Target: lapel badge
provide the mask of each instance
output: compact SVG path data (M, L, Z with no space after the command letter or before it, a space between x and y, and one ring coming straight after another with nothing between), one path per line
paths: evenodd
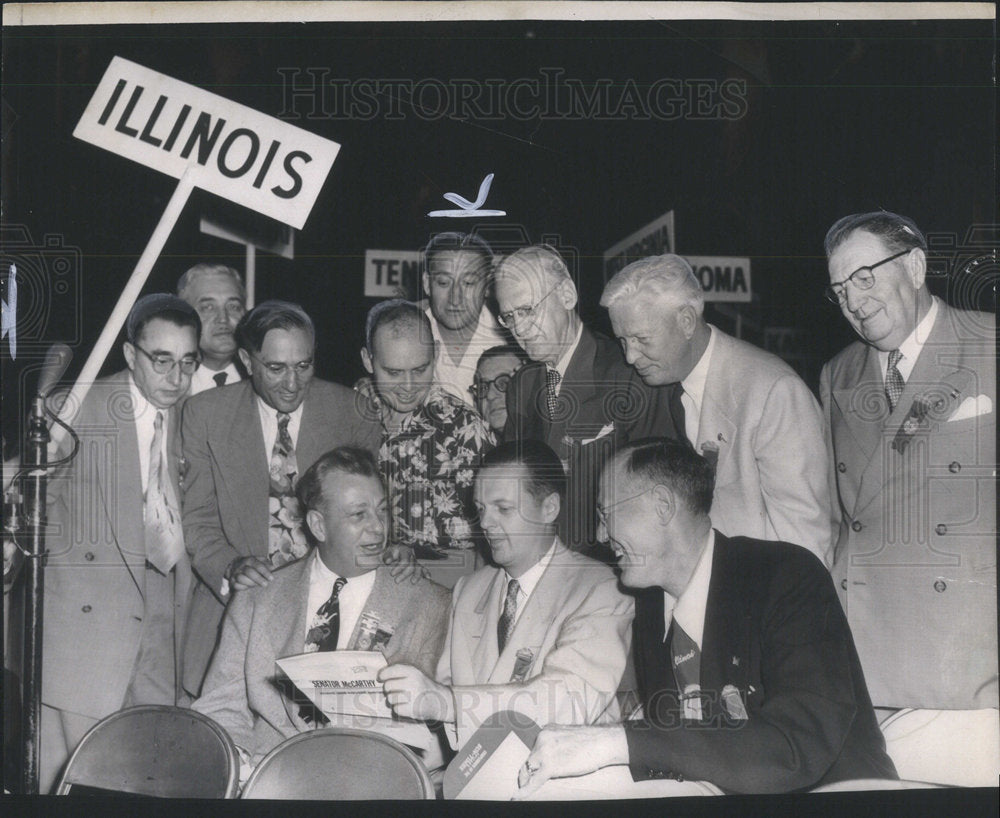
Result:
M732 656L732 663L733 665L738 667L740 664L740 658L736 656Z
M902 424L897 432L891 445L893 449L903 455L911 439L917 432L926 419L930 406L923 398L916 398Z

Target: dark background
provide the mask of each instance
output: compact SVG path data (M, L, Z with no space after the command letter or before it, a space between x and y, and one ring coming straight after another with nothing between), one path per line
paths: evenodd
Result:
M337 141L343 146L305 228L295 236L295 261L257 253L257 301L276 296L302 303L318 323L318 375L350 384L362 371L358 355L365 311L375 302L362 296L365 248L419 249L436 230L474 228L474 220L428 219L427 211L451 206L440 197L451 190L472 199L486 172L497 174L486 206L507 210L504 225L517 225L531 242L552 234L575 262L584 318L608 330L606 312L596 306L603 283L601 255L608 247L672 208L676 215L677 250L689 254L750 256L755 303L709 311L709 318L731 333L737 309L745 318L745 338L763 345L767 327L791 327L800 333L794 349L781 350L814 389L821 364L852 338L838 310L821 298L827 275L821 241L831 223L846 213L883 208L907 214L935 238L933 290L953 303L995 310L996 263L980 266L974 278L962 270L990 244L981 230L970 245L969 228L997 223L993 21L776 23L651 21L622 23L519 22L508 23L358 23L7 28L3 33L3 281L11 259L20 267L19 356L13 365L4 344L4 435L11 448L46 345L62 339L75 349L68 378L79 372L175 187L177 180L71 137L73 129L112 57L118 55ZM403 107L403 119L373 118L361 121L310 112L313 101L286 96L281 68L323 72L328 79L543 79L543 67L585 83L608 78L617 90L630 78L642 90L660 78L747 81L746 114L738 119L520 119L510 112L496 121L457 119ZM212 257L244 269L243 248L199 233L203 213L245 220L249 212L201 191L194 191L144 290L171 291L187 266ZM101 374L124 366L118 343Z

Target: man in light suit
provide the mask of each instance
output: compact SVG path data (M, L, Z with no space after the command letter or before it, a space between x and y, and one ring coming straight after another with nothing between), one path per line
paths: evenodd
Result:
M95 382L70 422L83 444L75 460L51 478L43 639L43 669L40 792L48 792L62 764L90 726L124 706L144 704L175 705L177 693L176 663L191 583L191 570L182 537L177 464L177 404L187 392L192 372L197 368L200 324L196 312L182 300L166 293L140 297L128 315L123 351L128 369Z
M386 547L387 515L385 493L374 458L367 450L344 446L324 454L302 477L296 489L315 545L313 553L276 571L270 584L237 592L227 609L219 645L205 682L203 695L192 706L223 726L252 765L280 742L314 726L317 716L313 707L303 710L303 701L285 694L275 680L275 659L316 650L382 650L389 661L406 662L430 674L437 663L446 634L450 595L447 590L429 581L396 583L381 557ZM335 595L337 615L327 623L319 610ZM324 627L333 634L323 633L330 641L317 647L317 637Z
M272 569L303 556L308 548L292 487L297 477L324 452L338 445L351 444L377 451L380 431L376 420L362 415L351 389L314 378L315 333L311 319L298 305L267 300L245 315L235 330L241 357L251 379L194 396L185 403L182 430L185 467L183 513L186 542L197 578L184 652L183 685L191 696L198 696L218 634L218 628L231 590L269 583Z
M638 260L619 271L606 285L600 304L608 308L614 332L625 348L625 357L647 384L667 387L675 427L685 432L677 438L689 442L716 467L713 521L718 530L727 535L790 542L811 550L829 567L832 563L833 512L829 492L828 462L819 403L796 373L778 357L731 337L704 321L704 292L687 262L679 256L667 254Z
M516 372L507 389L507 420L503 435L505 441L533 439L546 443L561 459L568 473L567 501L563 506L559 530L565 541L586 548L595 544L596 522L594 507L598 476L602 466L622 442L664 430L670 422L665 403L627 367L618 344L585 326L577 313L578 291L564 260L553 248L543 245L524 248L503 259L494 271L501 323L509 329L531 361Z
M188 269L177 282L177 295L196 309L203 324L199 345L201 365L192 377L189 394L194 395L211 388L237 382L245 378L246 374L238 357L234 330L246 311L246 294L242 279L237 271L227 265L203 262Z
M987 313L954 309L930 294L926 284L926 239L911 219L884 211L846 216L833 225L825 238L831 283L826 292L861 338L833 358L822 370L821 392L832 456L834 497L842 513L833 573L877 708L981 709L998 707L996 580L996 348L995 318ZM996 710L992 710L993 740L996 754Z
M622 584L639 589L633 633L643 716L612 727L544 728L518 777L525 798L550 778L584 774L608 765L629 764L634 780L667 777L710 781L726 792L774 793L792 791L847 780L897 777L875 718L851 635L828 571L815 556L796 545L741 537L729 538L712 528L713 468L685 443L658 438L627 444L601 479L600 517L620 563Z
M495 564L460 579L454 590L448 637L435 677L405 664L390 665L379 673L389 703L399 715L444 723L451 743L457 748L494 712L512 708L539 723L587 724L618 719L619 712L615 694L626 666L633 601L619 592L615 576L607 566L568 550L556 535L556 525L566 480L558 457L538 441L507 442L486 455L475 483L476 504Z

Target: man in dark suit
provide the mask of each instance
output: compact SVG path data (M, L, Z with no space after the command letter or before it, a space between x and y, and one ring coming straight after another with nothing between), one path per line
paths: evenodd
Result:
M380 430L376 421L361 414L351 389L313 378L315 335L311 319L298 305L268 300L245 315L235 330L241 357L251 379L193 396L184 406L182 432L185 467L183 514L186 543L197 578L184 653L183 684L190 695L197 697L217 638L219 624L231 590L269 583L272 569L305 555L307 545L300 512L292 489L298 476L321 455L337 445L352 444L377 452Z
M672 428L664 402L658 400L658 393L644 384L624 360L617 342L587 328L577 314L578 291L562 257L553 249L545 245L523 248L502 260L494 273L500 323L507 327L532 361L516 372L507 390L507 419L503 440L535 439L548 444L563 461L569 478L567 501L560 518L560 534L567 543L593 544L596 531L594 508L598 475L603 464L622 442Z
M997 755L996 400L996 326L993 314L955 309L930 294L926 284L926 240L910 218L884 211L846 216L831 227L826 239L830 278L827 294L861 338L825 365L820 384L832 457L831 481L842 517L836 544L833 576L854 635L875 706L882 708L925 708L937 710L982 710L994 759Z
M205 681L204 695L192 705L222 725L253 764L281 741L313 727L316 716L311 707L303 711L303 702L285 694L275 682L275 659L316 650L382 650L389 662L405 662L432 674L444 643L448 621L450 595L447 590L429 581L396 583L382 559L386 544L387 520L386 496L374 458L367 450L344 446L322 455L300 480L296 490L315 546L312 554L273 572L272 583L238 592L227 609L219 645Z
M191 567L185 550L180 519L177 459L178 403L185 395L198 360L199 317L189 305L173 295L157 293L139 298L128 315L123 353L128 368L94 383L70 421L82 442L77 458L55 473L49 484L48 552L45 576L40 792L47 793L64 761L89 728L124 706L147 704L174 705L177 699L176 662L191 584Z
M738 537L730 539L713 530L710 518L714 473L708 461L685 444L659 438L627 444L601 478L600 518L620 562L622 583L639 589L633 637L643 716L614 727L544 728L518 777L526 797L549 778L583 774L611 764L629 764L635 779L668 776L710 781L727 792L786 792L844 780L897 777L875 718L851 635L829 574L816 556L796 545Z

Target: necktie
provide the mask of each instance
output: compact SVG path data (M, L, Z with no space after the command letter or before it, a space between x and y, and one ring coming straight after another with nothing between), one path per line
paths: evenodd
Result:
M166 463L162 454L164 438L164 412L158 409L154 423L154 434L150 452L147 486L144 501L144 523L147 561L164 574L169 572L184 552L183 536L178 505Z
M682 719L697 720L702 716L700 696L700 650L697 644L684 630L675 619L671 626L670 652L671 662L683 704Z
M498 621L497 632L499 652L502 653L514 628L517 606L517 598L520 588L518 580L510 579L508 586L503 611Z
M557 394L556 389L561 379L559 372L557 370L546 367L546 388L547 408L550 421L554 421L556 417L557 405Z
M277 412L278 430L270 460L269 507L269 532L268 555L271 566L278 567L304 556L307 550L307 544L302 527L302 515L293 488L297 470L296 455L289 431L290 414Z
M343 588L347 583L347 579L341 577L335 581L330 598L324 602L317 611L306 638L306 649L308 653L312 645L316 646L314 650L319 651L336 651L339 635L339 596Z
M682 399L684 392L681 382L677 382L669 387L671 391L669 397L669 413L675 429L678 441L682 442L690 446L691 442L688 438L686 430L686 417Z
M214 382L215 380L216 385L220 387L225 385L227 378L228 372L223 371L216 373L213 377Z
M885 383L885 391L890 407L890 411L894 410L903 391L904 383L901 373L896 366L903 357L898 349L889 352Z

